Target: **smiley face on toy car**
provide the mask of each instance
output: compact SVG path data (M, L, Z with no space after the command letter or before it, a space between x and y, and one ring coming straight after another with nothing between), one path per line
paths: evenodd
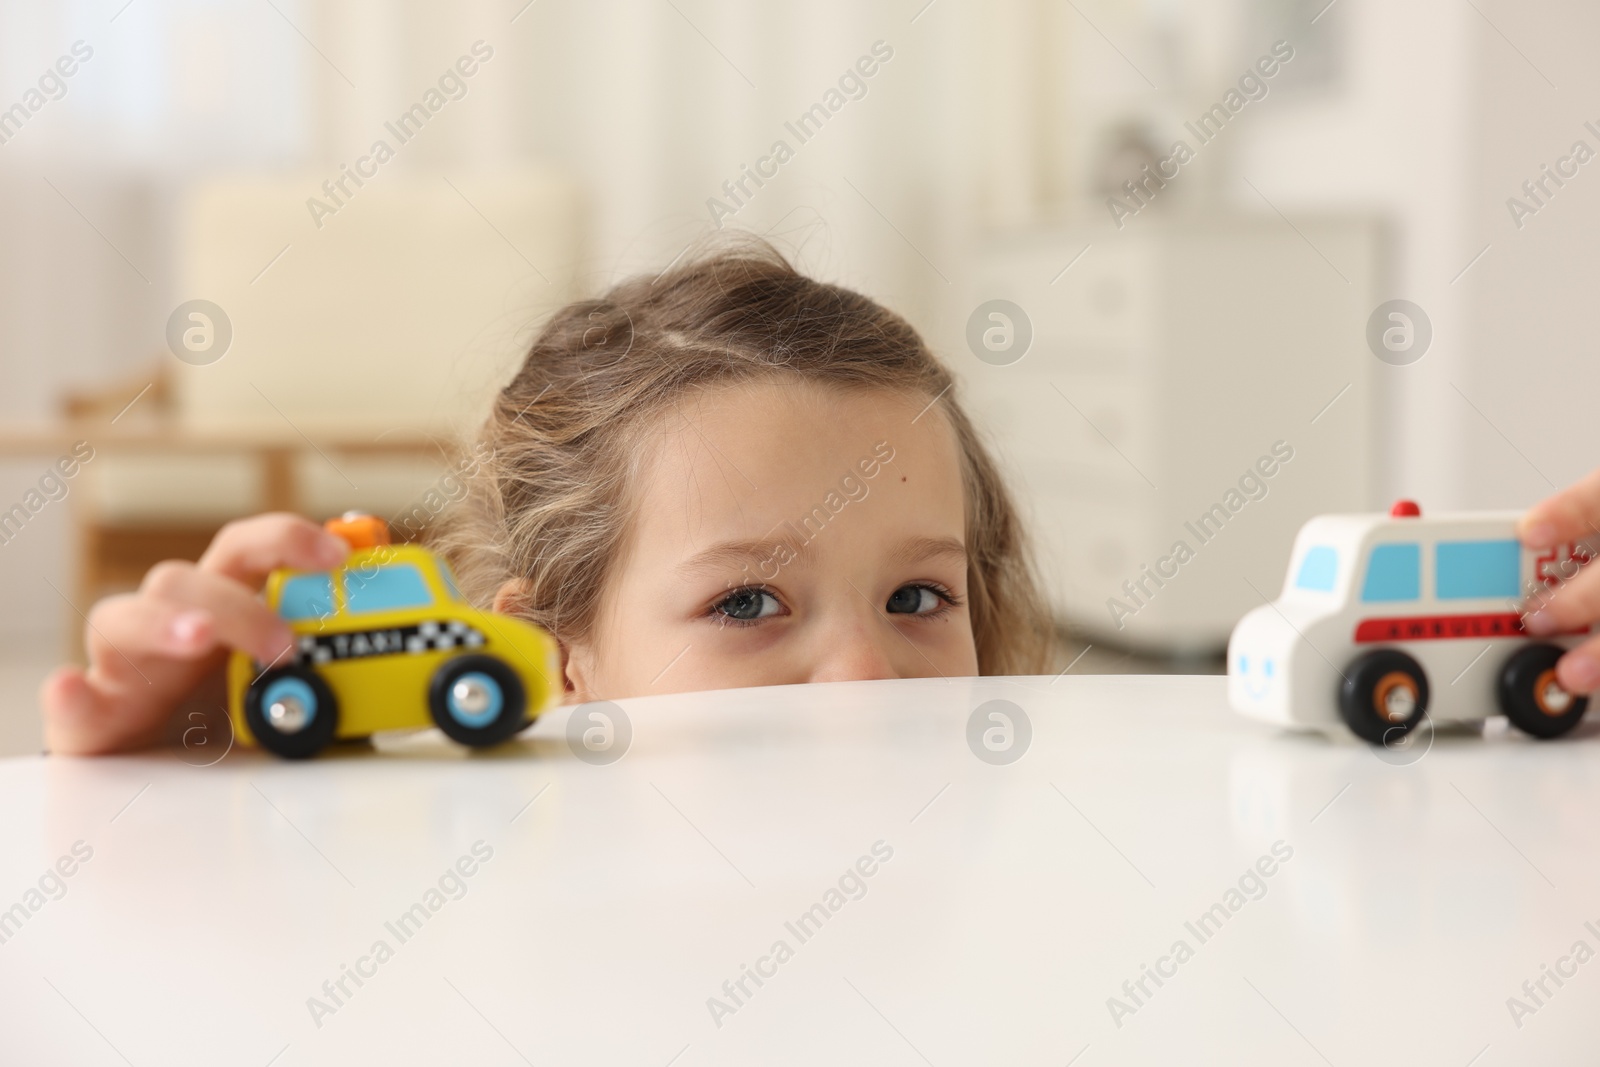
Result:
M1239 683L1250 700L1259 701L1266 699L1271 690L1277 665L1271 656L1251 656L1247 654L1239 654L1235 664L1239 679Z

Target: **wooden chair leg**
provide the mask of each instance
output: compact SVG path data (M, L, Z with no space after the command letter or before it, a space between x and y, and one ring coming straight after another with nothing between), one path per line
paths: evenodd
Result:
M295 465L297 451L283 448L269 448L261 450L263 501L265 510L297 512L299 508L299 495Z
M68 658L80 663L87 663L86 624L78 612L88 613L103 586L104 578L102 569L101 530L92 518L80 515L74 522L75 531L74 544L76 579L73 588L75 611L69 610L67 615L68 637L66 645Z

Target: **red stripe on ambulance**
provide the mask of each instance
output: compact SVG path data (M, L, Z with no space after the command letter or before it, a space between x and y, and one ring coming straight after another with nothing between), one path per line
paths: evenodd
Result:
M1525 635L1520 615L1514 612L1501 613L1373 618L1361 620L1356 627L1354 639L1356 644L1380 642L1449 639L1513 637ZM1562 634L1588 634L1591 628L1587 626L1562 632Z
M1520 614L1513 612L1483 614L1414 616L1363 619L1357 624L1354 639L1357 644L1378 642L1445 639L1510 637L1524 635Z

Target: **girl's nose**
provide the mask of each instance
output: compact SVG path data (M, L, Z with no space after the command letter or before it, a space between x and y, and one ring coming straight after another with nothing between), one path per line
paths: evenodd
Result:
M827 628L819 638L819 646L813 658L813 667L808 681L817 682L867 680L901 677L900 672L896 669L891 642L903 644L903 640L882 616L864 608L845 622Z

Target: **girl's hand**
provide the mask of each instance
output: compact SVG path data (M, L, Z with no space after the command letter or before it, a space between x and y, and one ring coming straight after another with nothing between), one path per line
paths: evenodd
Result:
M288 625L262 603L256 595L273 569L328 570L342 563L350 549L343 540L302 517L288 514L266 514L226 524L197 563L173 560L159 563L146 574L138 592L104 598L90 611L86 633L89 668L65 665L53 672L40 687L46 750L68 754L101 754L147 746L159 740L175 710L209 680L219 679L230 649L241 649L266 664L287 653L294 639Z
M1573 485L1530 508L1519 521L1517 531L1525 546L1543 550L1567 542L1578 542L1600 534L1600 469ZM1559 586L1553 596L1544 599L1524 620L1525 627L1534 636L1581 628L1600 620L1600 564L1583 567L1575 577ZM1557 665L1557 679L1570 692L1584 695L1600 688L1600 637L1594 637L1567 653Z

